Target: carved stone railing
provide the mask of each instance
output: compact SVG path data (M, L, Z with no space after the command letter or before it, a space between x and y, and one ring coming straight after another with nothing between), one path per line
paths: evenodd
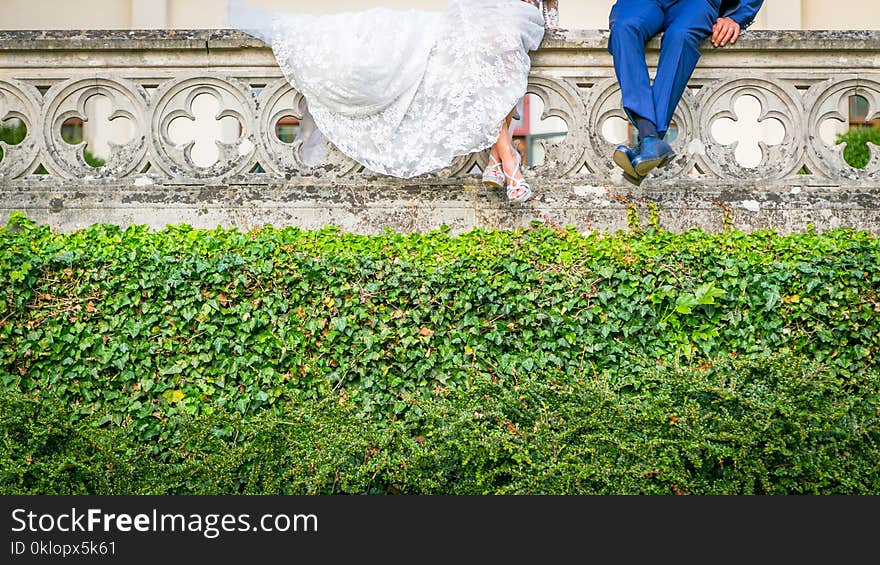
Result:
M609 158L624 120L605 31L573 30L548 35L534 56L529 91L543 103L542 119L560 118L568 130L564 138L544 142L545 162L526 171L538 198L524 206L509 207L502 193L480 187L477 169L485 166L486 152L460 157L446 170L407 181L374 175L332 148L326 164L312 169L301 162L293 146L276 136L276 123L285 116L300 117L300 95L284 80L270 50L262 42L231 30L175 31L0 31L0 124L14 118L24 123L28 134L16 146L0 142L0 221L16 209L65 231L98 222L160 226L183 222L198 226L298 225L309 229L331 224L353 231L428 230L445 223L457 231L476 226L510 228L536 220L586 229L627 229L636 210L668 229L772 228L784 232L801 230L810 222L819 230L841 226L880 231L880 148L870 145L871 161L861 170L846 164L839 146L820 135L824 127L847 122L850 96L860 96L870 119L880 118L880 31L749 31L734 45L717 50L708 45L675 116L677 160L636 188L624 182ZM93 168L84 159L84 144L70 145L61 136L62 125L70 118L89 119L86 101L96 95L108 99L112 109L106 120L130 122L131 137L117 142L103 166ZM238 140L217 143L216 158L210 165L193 161L193 140L171 139L171 125L177 118L194 119L193 100L202 93L214 97L218 111L209 120L237 120ZM743 164L743 133L753 145L751 162ZM649 61L656 61L658 41L649 46Z

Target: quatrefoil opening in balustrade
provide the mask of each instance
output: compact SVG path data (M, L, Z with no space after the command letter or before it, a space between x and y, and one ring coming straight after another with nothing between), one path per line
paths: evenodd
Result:
M133 139L136 125L129 113L114 107L112 100L105 95L95 94L85 100L83 106L84 110L83 115L69 115L61 125L61 138L69 145L82 146L82 157L86 164L94 168L102 167L111 157L115 147L123 147Z
M511 131L523 157L523 162L531 167L543 166L547 159L547 152L548 148L562 143L570 131L566 120L553 113L551 109L547 108L541 96L531 93L527 93L521 103L519 118L511 123Z
M298 133L307 112L307 105L304 97L299 93L283 78L265 86L259 93L257 100L257 142L256 160L265 171L281 175L296 174L309 174L314 167L319 167L322 174L337 176L346 176L362 169L362 165L343 154L322 136L310 137L306 140L298 138Z
M70 178L96 177L103 178L122 178L144 166L146 157L146 137L144 130L147 101L144 90L131 81L113 77L100 76L88 78L73 78L53 86L45 93L41 119L42 127L41 136L46 148L40 159L50 173Z
M612 159L615 147L619 145L636 146L638 141L638 132L628 119L623 107L620 88L616 78L608 78L591 85L584 98L585 102L586 126L579 136L586 141L583 156L584 162L577 174L584 175L595 174L602 178L610 178L625 184L622 172ZM687 144L694 136L696 117L696 106L693 94L685 93L678 106L666 134L665 139L673 145L678 157L662 169L656 169L649 174L656 179L675 178L692 169L695 159L694 152L689 150Z
M580 142L586 129L586 110L577 83L571 80L535 74L530 77L526 95L522 99L518 123L513 123L513 134L524 156L524 163L534 169L537 175L561 178L576 173L584 165L583 148ZM486 157L479 162L482 169L488 160L488 152L483 152Z
M246 139L242 139L242 126L237 112L221 108L218 98L206 91L193 97L189 109L178 111L168 122L168 135L172 142L184 148L184 155L196 167L209 168L221 159L221 144L232 145L241 140L240 152L249 154L253 145Z
M830 149L837 150L839 146L843 146L842 156L845 163L852 168L859 170L864 170L872 160L872 150L869 144L880 145L880 110L875 110L872 106L871 100L859 94L853 94L841 98L841 106L846 106L847 112L829 112L819 124L819 135L822 142Z
M756 97L749 95L742 95L735 99L733 105L732 116L726 117L720 117L711 124L711 135L721 145L733 147L736 161L743 168L754 169L760 166L767 158L766 147L781 144L785 137L785 126L777 119L763 116L761 103Z
M807 165L812 173L834 179L845 179L857 181L876 177L880 171L880 128L880 81L851 76L840 79L830 79L817 83L810 88L805 97L809 111L806 121L810 134L807 139Z

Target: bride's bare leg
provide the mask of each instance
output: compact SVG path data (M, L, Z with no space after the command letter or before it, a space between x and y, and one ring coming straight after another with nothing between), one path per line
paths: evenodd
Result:
M517 157L517 151L512 142L512 137L510 129L510 125L513 117L513 110L505 119L497 141L492 147L492 151L501 162L505 174L515 179L522 179L522 174ZM510 194L511 199L515 199L523 196L526 191L522 189L517 189Z
M496 142L490 149L490 157L503 164L502 156L503 150L506 150L508 146L511 146L511 138L509 126L512 120L513 114L513 110L505 119L503 123L501 131Z

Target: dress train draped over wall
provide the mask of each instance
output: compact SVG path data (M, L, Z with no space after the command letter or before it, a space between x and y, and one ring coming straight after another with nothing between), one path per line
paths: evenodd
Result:
M447 167L455 157L486 149L497 140L503 120L525 94L531 64L528 51L537 49L544 35L544 25L540 10L520 0L449 0L443 12L379 8L328 15L313 15L265 10L237 0L228 0L227 24L269 44L285 77L307 99L308 115L303 123L305 157L317 158L318 136L326 136L337 148L372 171L405 179Z

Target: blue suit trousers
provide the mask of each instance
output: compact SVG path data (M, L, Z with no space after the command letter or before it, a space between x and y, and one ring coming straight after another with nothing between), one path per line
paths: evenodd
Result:
M616 74L622 93L622 105L630 120L634 122L633 113L650 120L655 124L662 137L668 129L674 112L700 57L699 47L710 35L720 12L721 0L617 0L611 9L609 51L612 55ZM645 57L646 42L663 31L657 70L652 84Z

